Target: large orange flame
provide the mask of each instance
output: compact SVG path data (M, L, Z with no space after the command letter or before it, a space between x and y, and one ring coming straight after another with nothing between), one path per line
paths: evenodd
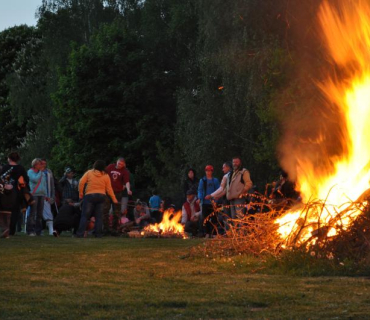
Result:
M324 225L331 221L335 220L338 213L346 210L352 202L357 201L364 192L369 188L370 172L370 2L359 0L342 0L337 7L333 7L328 1L324 1L320 7L318 16L326 45L332 61L336 69L340 71L341 77L330 77L323 83L319 83L320 88L340 120L337 125L341 127L342 135L338 136L339 143L345 147L339 155L327 155L331 167L323 170L318 171L314 164L302 155L295 154L297 165L297 183L302 193L304 202L314 199L325 199L326 206L319 215L316 211L291 211L276 220L279 225L278 231L283 239L287 237L303 224L302 219L306 225L312 222L312 226L300 235L302 241L307 240L318 225ZM347 228L361 212L360 210L352 209L337 222L343 228ZM328 236L336 234L336 228L332 226ZM320 137L320 143L326 144L326 136Z

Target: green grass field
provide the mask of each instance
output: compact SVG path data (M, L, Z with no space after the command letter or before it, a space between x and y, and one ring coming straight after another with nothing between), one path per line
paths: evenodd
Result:
M216 319L239 318L274 319L370 319L370 279L366 277L301 277L284 275L260 268L260 262L257 258L210 259L189 255L190 248L201 244L200 240L107 238L99 239L78 239L67 237L36 237L17 236L0 241L0 319Z

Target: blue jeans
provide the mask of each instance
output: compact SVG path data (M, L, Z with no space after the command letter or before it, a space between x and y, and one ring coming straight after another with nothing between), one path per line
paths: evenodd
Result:
M34 196L34 200L35 202L31 206L30 214L27 220L27 232L28 234L32 233L36 233L37 235L41 235L42 229L42 222L44 205L44 201L45 197L43 196Z
M83 237L84 233L86 230L88 220L93 216L95 217L95 227L94 229L96 237L102 237L102 225L103 207L106 199L106 195L98 193L94 193L92 194L88 194L84 196L83 200L82 209L82 213L78 231L77 232L77 237Z

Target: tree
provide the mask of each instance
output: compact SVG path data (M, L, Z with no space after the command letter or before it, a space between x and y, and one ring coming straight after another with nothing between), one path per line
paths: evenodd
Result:
M142 85L139 80L140 71L143 59L142 53L134 36L128 33L121 21L117 21L111 25L103 26L95 36L91 39L91 43L77 48L71 53L69 65L65 74L60 79L59 88L53 99L56 104L55 113L58 119L58 125L55 133L58 144L53 150L53 165L60 170L67 164L73 164L79 172L83 172L97 159L102 159L108 161L130 148L130 142L137 137L137 125L140 113L138 107L141 96Z
M26 119L18 119L11 105L12 103L10 88L8 80L10 76L14 74L16 67L16 61L28 45L38 37L35 28L22 25L4 30L0 34L0 126L2 130L2 138L0 141L0 156L2 160L5 160L5 156L10 150L14 150L20 147L27 133Z

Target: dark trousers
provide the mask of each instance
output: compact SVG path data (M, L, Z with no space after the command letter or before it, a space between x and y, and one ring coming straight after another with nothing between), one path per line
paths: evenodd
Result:
M18 232L22 231L22 225L24 222L24 214L21 209L22 195L20 192L17 192L16 198L12 210L10 224L10 235L14 235L16 231Z
M12 216L8 213L0 213L0 237L4 236L4 237L8 236L9 232L10 216Z
M110 230L109 221L109 213L112 206L113 206L113 215L112 228L113 232L118 230L119 222L122 216L121 207L121 201L123 192L114 192L115 196L118 202L118 204L114 204L110 198L106 197L104 205L103 222L104 226L104 230Z
M104 194L96 193L93 194L89 194L85 195L83 199L82 212L81 218L77 234L78 237L83 237L85 231L87 226L87 222L93 214L95 218L95 229L94 229L96 237L102 237L102 225L103 207L107 197Z
M200 222L198 221L187 221L185 225L185 232L190 233L194 236L196 236L198 233L200 229Z
M76 215L70 222L71 223L63 222L55 222L53 227L60 235L63 231L67 231L73 228L73 234L76 234L79 227L80 221L80 216Z
M151 214L152 219L154 219L156 223L158 223L162 222L163 216L162 212L158 211L160 210L154 210L156 211L152 211Z
M211 218L207 219L213 212L214 210L212 204L204 204L203 203L202 208L203 227L205 233L210 235L213 233L214 229L214 224L216 227L217 222L217 218L214 214Z
M42 225L42 221L44 205L44 196L34 196L34 200L35 202L31 205L31 209L30 214L27 221L27 232L28 234L33 233L35 233L40 236L43 228Z

